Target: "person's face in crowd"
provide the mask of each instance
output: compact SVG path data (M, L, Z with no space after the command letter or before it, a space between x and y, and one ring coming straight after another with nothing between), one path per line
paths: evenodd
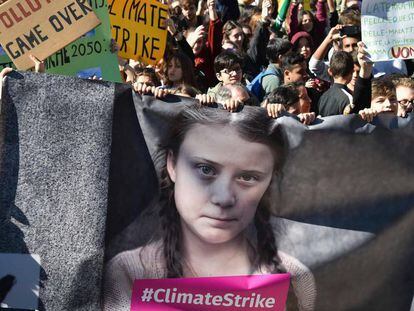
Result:
M184 241L190 241L198 243L217 244L233 241L243 237L243 232L253 220L259 203L271 182L274 166L274 156L269 146L243 139L235 129L228 125L203 125L199 124L194 126L188 131L180 148L176 160L170 152L167 158L167 169L170 177L174 184L174 195L176 207L181 219L181 225Z
M305 62L301 64L295 64L291 70L285 70L284 75L284 81L285 83L294 82L304 82L308 79L308 75L306 71L306 64Z
M300 113L306 113L310 112L311 104L312 101L308 95L307 90L305 86L300 86L298 87L299 95L299 99Z
M237 27L233 29L232 29L229 35L229 41L235 44L238 48L240 51L242 48L242 47L244 36L243 31L241 28Z
M182 70L181 64L178 59L174 58L168 63L167 76L168 74L168 79L172 82L178 82L182 80L183 73Z
M349 53L353 51L358 49L358 44L357 46L358 40L357 38L350 37L346 37L342 39L342 50Z
M354 69L352 75L351 81L349 83L349 87L350 85L351 89L354 89L355 85L359 75L360 68L361 67L355 64L354 65Z
M220 71L220 72L217 76L218 80L222 82L224 84L223 85L239 83L242 79L242 69L240 65L236 64L235 66L229 69L226 68Z
M138 83L145 84L149 86L155 86L150 76L143 74L142 74L138 76L136 82Z
M308 14L304 14L302 20L302 29L307 32L308 32L312 31L313 27L313 22L311 16Z
M191 21L196 18L196 6L193 4L190 5L185 7L182 7L182 11L184 18Z
M392 95L388 97L386 96L379 96L371 100L371 108L378 109L385 108L390 110L390 113L397 114L398 107L398 103L397 98L394 96L396 95Z
M311 46L309 40L306 38L303 37L299 39L297 48L299 53L304 56L305 59L309 59L311 56Z
M414 108L414 89L409 87L403 86L397 86L396 89L397 102L407 110L410 111Z

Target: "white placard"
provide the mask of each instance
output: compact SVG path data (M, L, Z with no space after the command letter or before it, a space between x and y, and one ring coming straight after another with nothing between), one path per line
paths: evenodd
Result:
M414 0L364 0L362 3L362 17L361 22L362 40L367 45L372 61L380 61L396 59L407 59L414 58Z

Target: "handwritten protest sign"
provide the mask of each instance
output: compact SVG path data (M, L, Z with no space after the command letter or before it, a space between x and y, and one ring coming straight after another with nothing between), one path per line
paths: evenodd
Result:
M10 0L0 6L0 43L5 51L11 59L18 69L25 70L33 67L33 63L29 57L29 53L42 60L49 56L90 30L97 26L100 22L89 5L86 0L61 0L57 1L47 0Z
M99 0L95 1L91 1L91 5L96 15L100 18L101 24L93 30L57 52L53 55L46 59L45 63L46 67L46 72L56 74L75 76L83 78L89 78L94 76L103 80L115 82L122 82L118 66L118 60L117 55L110 52L111 32L107 4L107 0Z
M268 275L234 276L224 277L183 278L167 279L156 279L136 280L134 284L131 305L131 311L145 310L149 311L188 310L198 310L208 311L225 310L229 311L251 309L266 309L278 311L284 311L289 287L290 274L270 274Z
M134 0L130 1L116 0L109 0L109 12L112 29L112 35L120 47L119 56L142 61L148 64L154 64L163 57L166 44L167 34L165 23L168 16L168 6L154 0Z
M414 58L414 0L391 0L387 1L381 0L364 0L362 3L362 39L367 46L373 61L381 61L395 59L407 59Z

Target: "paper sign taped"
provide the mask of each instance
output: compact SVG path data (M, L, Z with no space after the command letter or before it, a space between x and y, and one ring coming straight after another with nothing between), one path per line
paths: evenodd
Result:
M118 44L120 49L118 56L128 59L133 59L141 61L145 63L154 65L163 57L167 38L166 21L168 17L168 6L154 0L125 1L119 0L109 0L109 12L112 30L112 35Z
M213 277L194 278L154 279L136 280L134 284L131 305L131 311L139 311L143 310L152 311L193 310L204 311L216 311L225 310L229 311L250 310L248 309L257 310L261 309L266 310L284 311L289 287L290 278L290 274L284 274L253 275L245 276Z
M0 6L0 44L19 70L26 70L34 66L33 61L30 60L29 55L32 54L39 59L43 60L52 54L70 43L98 25L100 21L94 13L87 0L10 0Z
M396 59L407 59L414 58L414 0L392 0L388 1L378 0L364 0L362 3L362 17L361 22L362 40L366 45L373 61L382 61Z

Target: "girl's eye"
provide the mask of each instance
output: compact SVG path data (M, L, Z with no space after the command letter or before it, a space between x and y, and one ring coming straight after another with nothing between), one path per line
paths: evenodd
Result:
M243 174L239 176L239 180L244 181L242 182L252 183L258 180L258 178L256 176L248 174Z
M215 169L207 165L205 165L201 164L203 165L198 165L197 168L200 174L207 177L211 177L215 175Z

